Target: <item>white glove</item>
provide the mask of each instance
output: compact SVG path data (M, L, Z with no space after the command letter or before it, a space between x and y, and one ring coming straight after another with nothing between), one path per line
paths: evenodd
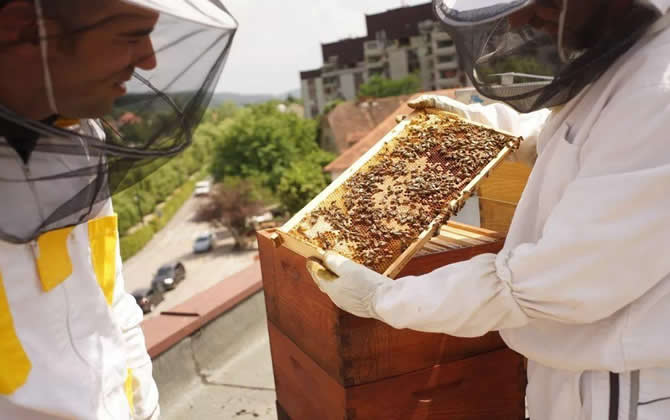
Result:
M343 310L359 317L380 319L375 310L375 304L376 294L380 287L386 285L392 285L394 281L338 254L329 251L325 253L324 262L327 268L315 261L308 260L307 268L320 290L328 295L335 305Z
M462 117L467 117L466 109L467 105L456 100L445 96L427 95L422 95L410 101L406 104L411 108L418 110L429 108L433 108L442 110L453 113Z
M509 155L509 160L523 163L530 167L534 165L537 155L536 145L538 137L545 123L551 112L545 109L526 114L520 114L512 108L502 103L495 103L490 105L472 104L465 104L446 96L423 95L407 103L409 107L419 110L427 108L435 108L456 114L468 120L486 125L495 129L501 130L524 138L524 142L521 143L520 148Z

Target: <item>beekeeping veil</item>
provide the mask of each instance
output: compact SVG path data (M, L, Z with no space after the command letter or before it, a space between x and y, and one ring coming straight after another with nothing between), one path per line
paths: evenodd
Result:
M654 3L661 0L433 0L434 11L456 44L461 64L477 90L484 96L507 103L520 112L528 112L565 103L602 75L610 65L640 39L665 10L660 10ZM568 27L570 11L575 12L581 1L588 2L592 16L578 29ZM534 15L538 7L556 11L555 25L543 22ZM516 83L503 86L501 75L512 73ZM625 12L620 16L612 17L613 10L620 5ZM530 19L519 19L525 15Z
M13 71L30 71L40 76L25 86L24 94L11 96L13 80L0 80L0 194L0 240L23 244L50 230L76 225L94 217L111 195L137 183L191 143L193 133L209 103L230 49L237 23L219 0L0 0L0 14L19 3L28 4L34 13L34 33L0 45L3 55L23 54L32 43L37 58L34 67Z

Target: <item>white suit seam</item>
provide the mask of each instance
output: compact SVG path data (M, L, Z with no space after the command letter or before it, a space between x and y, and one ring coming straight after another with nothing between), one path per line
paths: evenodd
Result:
M631 313L630 308L627 308L621 330L618 336L618 340L620 347L623 371L628 371L626 349L624 341L624 338L629 328Z

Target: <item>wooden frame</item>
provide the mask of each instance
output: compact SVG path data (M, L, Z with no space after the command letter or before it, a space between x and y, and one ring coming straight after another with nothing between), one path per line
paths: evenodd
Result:
M411 116L420 111L415 111L410 117L402 121L316 197L281 227L277 231L277 235L274 239L277 245L282 244L290 249L307 258L323 259L324 250L295 237L289 233L293 229L310 213L361 169L366 164L388 143L392 141L401 134L412 120ZM515 146L508 144L462 189L458 197L450 202L444 213L439 214L423 231L396 259L383 273L387 277L395 279L409 261L435 234L443 225L448 215L457 213L469 198L474 194L477 187L490 173L493 169L500 165ZM427 109L422 112L440 115L454 119L463 119L459 116L438 109ZM498 132L507 136L520 138L504 131L494 129L482 124L466 120L469 124Z

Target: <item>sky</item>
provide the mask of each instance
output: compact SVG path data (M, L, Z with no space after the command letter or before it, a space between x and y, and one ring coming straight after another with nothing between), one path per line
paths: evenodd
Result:
M282 94L300 87L299 71L317 69L322 66L321 44L349 37L365 36L365 14L373 14L404 5L428 4L427 0L223 0L225 5L239 23L239 28L219 86L217 90L246 94Z

